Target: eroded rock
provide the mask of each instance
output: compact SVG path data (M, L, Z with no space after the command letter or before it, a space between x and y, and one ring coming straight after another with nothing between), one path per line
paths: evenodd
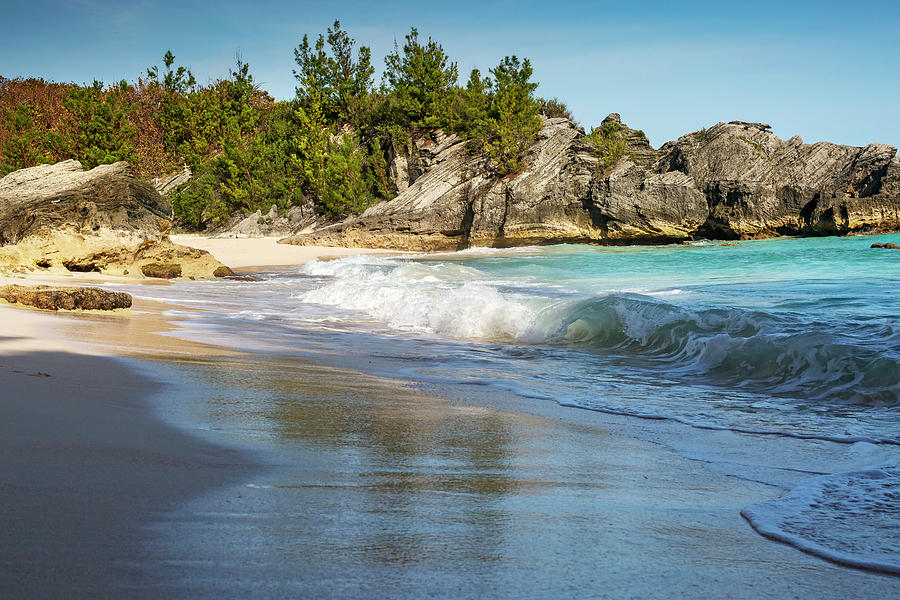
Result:
M141 266L141 271L144 276L152 278L171 279L180 277L182 273L181 265L176 263L147 263Z
M355 246L420 251L567 242L614 243L666 243L705 237L716 239L742 239L783 235L829 235L855 232L900 230L900 163L894 147L875 143L862 148L825 143L806 144L797 136L785 141L774 135L767 124L736 121L691 133L654 151L643 134L624 125L616 113L606 119L625 143L624 155L616 161L601 157L579 128L566 119L545 119L537 140L529 150L522 171L497 179L486 174L485 159L456 136L433 131L430 138L415 140L414 151L395 154L390 167L400 193L393 199L374 205L359 216L340 223L296 233L281 242L302 245Z
M127 163L121 162L82 172L80 162L70 160L52 165L43 165L13 172L0 180L0 271L19 273L38 269L51 273L94 272L109 275L141 277L144 265L157 263L177 265L183 277L211 278L217 269L227 268L207 252L173 244L167 234L172 225L170 203L149 184L136 179Z
M88 287L65 287L6 285L0 287L0 298L10 303L24 305L46 310L112 310L132 307L132 297L126 293Z

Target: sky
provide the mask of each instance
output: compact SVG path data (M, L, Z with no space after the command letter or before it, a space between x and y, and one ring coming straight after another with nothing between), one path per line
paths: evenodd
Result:
M433 37L458 64L462 84L474 66L486 72L508 54L531 59L540 96L564 100L580 124L588 129L613 111L621 114L624 123L646 132L654 146L721 121L739 120L769 123L782 139L799 134L806 142L827 141L855 145L877 142L900 145L900 0L831 1L627 1L418 1L412 2L286 1L0 0L0 76L40 77L59 82L133 81L171 49L178 63L190 67L201 84L226 76L238 52L249 65L256 81L279 100L294 97L293 52L305 32L317 37L337 18L357 42L371 47L379 78L384 58L414 25L422 37Z

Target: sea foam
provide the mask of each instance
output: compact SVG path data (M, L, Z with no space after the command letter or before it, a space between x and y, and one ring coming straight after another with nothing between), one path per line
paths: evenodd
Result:
M892 463L865 470L821 476L805 480L783 497L751 506L743 510L742 514L760 534L841 564L900 575L900 555L897 550L900 539L900 463Z
M304 274L331 277L329 282L300 296L303 301L363 311L391 327L411 331L433 333L453 338L490 340L512 338L527 328L535 319L532 309L518 300L503 294L494 286L478 282L485 276L473 269L458 265L431 267L414 263L384 270L385 263L358 260L311 263L303 269ZM447 281L451 278L457 280L466 277L470 282L459 285Z
M590 352L601 352L653 368L665 367L668 376L687 378L701 376L714 384L768 393L868 405L900 405L900 355L894 342L898 331L894 323L875 321L834 325L787 313L778 314L760 310L673 304L652 290L642 293L571 294L554 297L542 295L513 279L504 279L459 262L424 262L373 257L356 257L341 260L309 263L300 272L324 279L321 285L298 296L302 301L361 311L392 328L413 332L427 332L450 338L578 348Z

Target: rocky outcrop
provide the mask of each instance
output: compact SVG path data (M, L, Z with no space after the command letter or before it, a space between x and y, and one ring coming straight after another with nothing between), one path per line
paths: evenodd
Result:
M467 143L455 135L445 135L439 131L429 140L417 142L417 168L424 167L424 173L416 177L407 174L404 180L413 182L393 200L374 205L357 218L313 232L290 237L287 243L374 247L411 250L457 249L475 245L508 245L568 240L599 239L603 236L583 207L583 199L587 197L597 161L587 145L575 142L583 133L566 119L547 119L525 160L527 166L519 175L496 179L487 175L484 158L470 153Z
M136 179L127 163L122 162L83 171L79 162L70 160L52 165L43 165L13 172L0 180L0 271L18 273L37 270L49 272L98 272L103 274L142 277L143 266L153 263L178 264L184 277L211 278L217 269L227 268L206 252L173 244L166 235L171 225L171 204L149 184Z
M321 226L323 218L315 213L311 205L293 206L282 212L274 203L266 214L259 210L245 217L237 216L230 222L219 228L212 226L207 228L206 233L218 238L237 238L282 237L308 227L314 229L317 224Z
M805 144L799 136L784 141L773 134L767 124L736 122L721 123L705 131L695 132L663 146L657 171L681 172L689 176L706 197L710 216L697 233L710 237L725 238L741 238L805 234L840 234L855 231L900 228L900 164L894 147L883 144L873 144L860 148L827 143Z
M0 287L0 298L10 303L24 305L46 310L112 310L132 307L132 298L128 293L110 291L98 288L36 286L6 285Z
M900 230L900 163L894 147L876 143L862 148L823 143L805 145L798 136L784 142L772 133L768 125L735 121L686 135L655 151L643 134L623 125L615 113L602 123L625 146L621 157L606 155L569 119L544 119L539 136L528 152L521 172L501 178L488 176L484 158L472 153L464 140L438 131L414 141L414 152L394 156L390 167L399 192L394 199L376 204L354 219L287 237L283 243L373 247L407 250L444 250L478 246L500 246L570 242L613 243L663 243L702 237L737 239L783 235L821 235L880 230Z
M92 235L112 231L142 239L160 238L159 221L171 218L171 205L149 184L132 176L129 164L123 162L99 166L89 171L83 171L79 161L68 160L52 165L42 165L13 172L0 179L0 246L18 243L27 237L51 235L65 229L84 235Z

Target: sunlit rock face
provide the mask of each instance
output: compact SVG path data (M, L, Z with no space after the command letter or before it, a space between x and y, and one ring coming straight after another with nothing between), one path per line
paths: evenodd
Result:
M900 163L894 147L875 143L862 148L825 143L805 144L798 136L785 141L772 134L769 125L736 121L689 134L653 150L643 134L622 124L618 114L609 115L602 125L610 124L624 150L610 162L575 123L563 118L543 119L543 126L525 158L522 171L499 178L490 176L484 158L457 136L438 131L415 140L416 156L395 156L391 167L399 193L394 199L374 205L358 217L286 238L284 242L293 244L374 247L407 250L444 250L480 246L508 246L550 243L665 243L701 237L733 239L787 235L822 235L900 229Z
M135 178L128 163L120 162L84 171L78 161L68 160L52 165L43 165L15 171L0 179L0 270L11 274L38 270L49 272L95 272L112 275L143 277L142 268L147 263L178 264L183 277L213 277L216 272L231 274L230 270L206 252L174 244L168 240L167 233L171 226L172 206L150 183Z

